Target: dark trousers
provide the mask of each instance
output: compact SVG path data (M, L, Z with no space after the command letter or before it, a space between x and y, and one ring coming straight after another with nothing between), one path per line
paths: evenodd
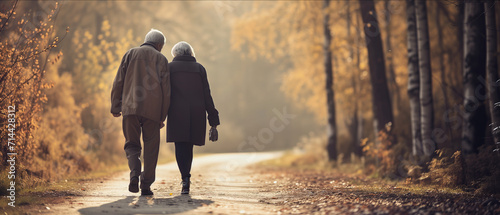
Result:
M140 177L141 183L141 189L150 189L151 184L155 181L155 172L157 164L159 150L160 136L160 126L158 122L136 115L128 115L123 117L122 125L124 134L126 141L124 148L127 157L130 170L130 177ZM142 128L142 137L144 144L144 170L141 174L141 162L140 158L142 149L140 140L141 132Z
M191 171L192 162L193 158L193 144L188 142L175 142L175 153L177 162L181 175L182 178L191 177L190 171Z

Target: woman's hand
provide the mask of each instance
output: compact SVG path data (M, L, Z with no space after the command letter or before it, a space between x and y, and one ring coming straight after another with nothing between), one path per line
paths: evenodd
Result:
M215 142L218 140L218 132L216 128L216 126L212 126L209 132L209 139L210 141Z

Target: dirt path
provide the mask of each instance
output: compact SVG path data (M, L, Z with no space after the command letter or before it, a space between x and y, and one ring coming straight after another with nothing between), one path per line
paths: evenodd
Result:
M157 167L157 180L152 187L155 193L154 197L144 197L128 192L128 172L124 172L102 182L95 180L88 181L82 184L83 191L72 197L70 192L62 198L58 197L51 203L34 207L26 214L88 214L92 215L105 214L301 214L500 214L500 198L491 196L482 196L465 192L440 190L436 188L407 187L397 182L391 182L363 177L344 175L339 172L275 167L252 167L251 164L281 156L281 153L234 153L212 155L195 158L193 163L191 195L180 195L181 182L176 163L162 165Z
M59 214L173 214L242 214L248 213L253 214L277 214L278 208L270 204L262 203L263 199L273 198L276 194L258 191L263 188L261 183L257 183L252 171L245 167L257 162L278 157L281 153L235 153L231 154L220 154L198 157L193 160L191 195L180 195L181 182L177 166L174 162L157 167L157 179L152 188L155 194L153 197L141 197L137 194L130 193L127 189L128 183L128 172L124 172L113 178L102 182L91 182L85 185L86 189L83 196L73 197L67 197L63 204L47 204L45 210L41 210L36 213Z

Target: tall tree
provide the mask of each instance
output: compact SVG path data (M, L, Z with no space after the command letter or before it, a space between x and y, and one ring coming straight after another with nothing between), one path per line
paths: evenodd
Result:
M412 151L413 155L418 156L423 155L422 143L421 138L421 125L420 100L419 96L420 88L419 59L418 52L417 27L415 9L415 0L406 0L407 28L407 39L408 61L408 93L410 104L411 121L412 139Z
M456 20L456 26L457 26L456 30L458 41L458 54L459 54L458 58L455 58L459 65L458 70L461 74L463 74L464 62L463 63L464 49L464 32L465 12L465 2L464 4L462 0L462 3L458 4L458 10ZM462 84L462 82L458 82L458 84Z
M366 47L368 51L368 58L370 75L370 79L372 87L372 102L375 128L378 131L384 130L386 124L393 122L393 115L385 71L385 63L382 42L379 25L377 18L374 2L373 0L359 0L362 19L364 26Z
M484 103L486 95L485 86L481 86L480 79L485 80L486 50L486 43L484 39L485 29L484 4L478 2L466 1L465 6L464 37L464 63L463 72L464 94L464 116L462 128L462 139L461 143L462 149L465 154L475 153L478 151L478 147L484 143L484 136L487 123L486 109Z
M432 92L432 76L430 56L430 51L427 12L426 1L415 0L417 24L418 48L420 83L420 92L419 96L420 98L421 120L421 126L423 153L426 158L430 158L434 152L436 145L433 139L432 135L434 119L433 101Z
M359 102L356 98L354 101L354 107L353 114L350 121L347 125L349 131L349 135L351 136L353 152L358 156L362 156L362 149L361 145L362 133L362 118L359 113ZM359 95L359 71L359 59L356 60L356 68L353 64L354 60L354 42L353 40L348 49L349 53L348 59L350 59L348 65L348 71L352 71L351 80L353 91L354 97ZM351 30L352 22L350 1L346 1L346 25L347 37L350 41L352 35ZM359 49L357 53L359 57ZM356 16L357 19L360 16Z
M486 66L487 70L487 78L489 97L489 105L490 113L492 124L492 133L494 138L495 144L500 144L500 87L498 83L498 73L497 50L497 32L495 16L495 2L492 0L488 0L485 4L486 27L487 47Z
M328 156L330 160L337 160L337 145L336 141L337 137L337 133L335 111L335 105L333 85L333 77L332 60L331 41L332 39L329 20L330 20L329 12L330 0L324 0L323 9L323 19L324 41L323 47L324 57L324 63L326 78L326 93L327 99L328 121L327 127L328 131L328 139L327 148Z
M441 88L443 95L445 109L448 110L450 109L448 94L447 86L448 88L448 86L446 78L445 56L445 51L443 37L443 29L441 23L441 11L443 10L444 6L440 5L444 3L437 1L435 2L436 6L435 8L436 10L435 20L437 31L438 36L439 56L439 64L441 80ZM448 121L445 121L446 129L450 137L454 137L453 136L452 130Z

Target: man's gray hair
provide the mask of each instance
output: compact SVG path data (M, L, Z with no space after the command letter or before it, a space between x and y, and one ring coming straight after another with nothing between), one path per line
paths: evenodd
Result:
M195 53L194 50L190 44L184 41L181 41L174 45L171 51L171 53L173 57L186 55L195 57Z
M146 43L147 42L160 45L163 44L165 44L166 40L166 39L162 32L156 29L152 29L146 34L144 42Z

